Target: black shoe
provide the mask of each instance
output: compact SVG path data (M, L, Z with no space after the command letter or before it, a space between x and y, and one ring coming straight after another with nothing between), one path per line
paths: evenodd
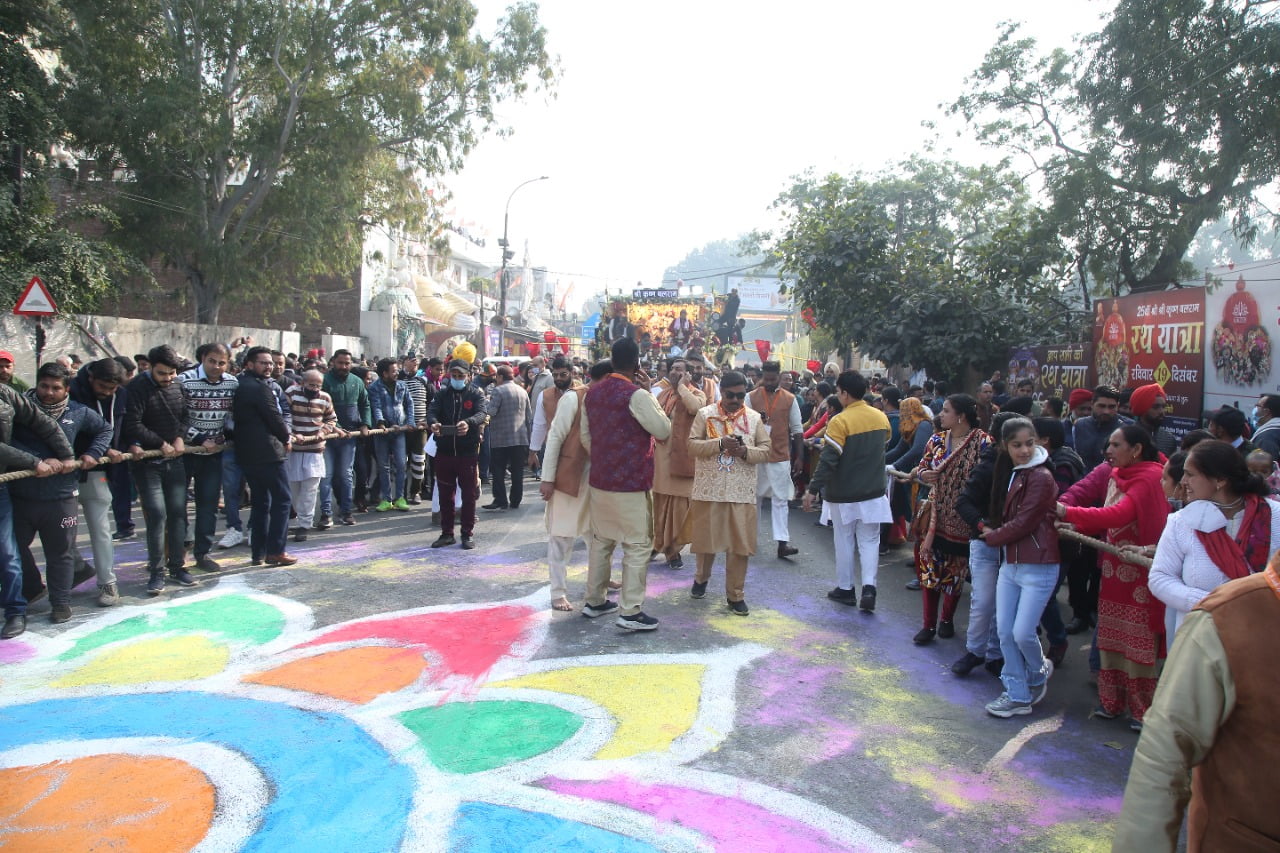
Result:
M682 558L678 553L677 555L667 561L667 567L672 570L678 570L683 569L684 566Z
M96 575L96 571L93 565L86 561L73 573L71 588L73 589Z
M460 542L460 548L466 550L470 550L475 548L474 540L472 536L462 535Z
M432 548L437 548L449 546L456 544L456 538L451 534L441 534L431 545Z
M202 571L211 572L215 572L220 570L220 565L214 560L206 554L196 558L195 567Z
M504 510L508 509L508 505L504 504L500 504L496 502L492 502L483 506L482 509L489 510Z
M54 624L59 624L64 623L70 620L72 615L72 611L69 604L57 604L52 607L50 622Z
M913 579L905 584L905 588L909 590L915 591L919 591L921 589L921 585L919 579Z
M307 532L306 528L296 528L293 537L295 542L305 542L307 539Z
M333 528L333 521L331 515L322 514L319 522L314 525L316 530L327 530Z
M855 606L858 602L857 593L851 589L846 590L842 588L837 587L827 593L827 597L832 600L850 606Z
M859 604L859 609L864 612L871 613L875 611L877 592L875 585L864 585L862 588L862 595Z
M951 665L951 669L954 674L958 676L966 676L976 668L983 664L983 658L967 651L964 656Z
M356 522L351 514L346 514L341 517L341 521L343 525L348 526L354 526Z
M1069 635L1073 635L1082 633L1089 630L1092 626L1087 618L1075 617L1066 625L1065 632Z
M1002 673L1004 662L1002 658L991 660L985 662L984 667L992 676L999 678Z
M169 572L169 577L183 587L190 587L198 585L196 579L186 570L180 568Z
M649 631L656 630L659 623L658 620L641 612L637 613L629 616L619 616L615 623L619 627L627 630L638 631Z
M786 559L799 553L799 549L791 546L786 541L779 541L777 549L777 557L780 559Z
M690 594L693 599L700 599L704 597L706 593L708 582L700 582L694 581L692 584Z
M165 578L163 569L151 569L149 573L149 579L146 589L149 595L156 596L163 592L165 588Z
M1053 663L1055 670L1061 668L1069 648L1069 644L1065 642L1061 644L1050 644L1046 654L1046 658Z
M25 632L27 623L26 616L21 614L10 616L5 618L3 626L0 630L0 639L11 639L20 635Z
M917 645L925 645L932 642L936 634L935 629L926 627L921 629L913 638L913 642Z
M749 609L744 599L739 601L729 601L728 605L732 613L736 615L745 616L749 614Z
M136 534L133 528L126 530L119 530L113 534L112 539L116 541L124 541L136 538Z
M937 634L938 638L947 639L954 637L955 633L955 629L953 621L949 620L941 620L937 629Z
M607 599L599 605L584 604L581 612L584 617L589 618L594 618L614 612L618 609L618 603Z
M258 567L264 565L264 557L251 557L250 565L254 567Z

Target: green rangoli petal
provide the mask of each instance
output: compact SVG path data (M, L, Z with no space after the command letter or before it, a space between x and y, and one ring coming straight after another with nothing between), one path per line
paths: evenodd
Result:
M280 636L285 625L285 615L276 607L243 595L225 595L168 608L158 613L135 616L114 624L81 638L71 649L61 655L60 659L69 660L108 644L149 634L187 631L220 635L228 640L262 644Z
M434 765L447 772L458 773L481 772L531 758L558 746L576 734L583 722L577 715L553 705L513 700L453 702L439 706L418 709L398 715L399 720L419 738Z

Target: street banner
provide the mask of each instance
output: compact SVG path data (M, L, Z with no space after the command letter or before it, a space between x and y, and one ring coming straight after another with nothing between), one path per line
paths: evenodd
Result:
M1243 274L1233 282L1228 282L1206 295L1206 323L1209 330L1206 363L1205 409L1210 412L1228 404L1248 412L1262 394L1280 394L1280 372L1275 369L1272 335L1280 323L1280 287L1271 282L1250 282Z
M1095 305L1094 361L1098 382L1123 390L1157 382L1164 388L1167 400L1166 425L1178 436L1200 425L1203 407L1206 344L1205 325L1205 288L1195 287L1100 300Z
M1092 390L1097 385L1094 367L1093 343L1080 343L1011 348L1009 355L1006 377L1007 384L1012 388L1022 378L1030 378L1035 384L1036 392L1044 398L1058 397L1066 400L1072 391L1078 389Z

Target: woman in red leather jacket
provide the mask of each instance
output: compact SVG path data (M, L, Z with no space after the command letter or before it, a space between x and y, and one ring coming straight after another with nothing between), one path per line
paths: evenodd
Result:
M1058 537L1052 522L1058 491L1047 451L1038 444L1034 424L1026 418L1015 418L1005 422L1001 430L1002 451L996 462L993 485L1008 485L1001 502L996 498L1001 489L993 488L992 527L980 526L980 535L986 544L1003 549L996 593L998 635L1005 662L1001 677L1005 691L985 708L990 715L1004 718L1031 713L1032 706L1044 698L1054 664L1045 658L1035 629L1057 582L1060 559Z

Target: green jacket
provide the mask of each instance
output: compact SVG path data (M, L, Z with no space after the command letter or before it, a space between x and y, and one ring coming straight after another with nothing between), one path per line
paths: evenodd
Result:
M324 376L322 388L331 396L340 427L347 429L357 428L361 422L366 426L372 427L370 400L364 380L354 373L349 373L344 381L339 382L331 371Z
M890 424L885 414L861 400L854 400L827 423L819 464L808 486L808 491L816 495L822 490L825 500L834 503L854 503L884 496L886 489L884 454L891 435Z

